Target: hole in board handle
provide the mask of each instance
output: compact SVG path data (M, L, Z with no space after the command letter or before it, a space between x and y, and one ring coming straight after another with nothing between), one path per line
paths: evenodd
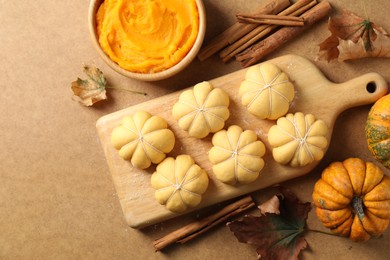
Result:
M376 90L376 86L375 82L369 82L366 86L366 90L370 93L374 93Z

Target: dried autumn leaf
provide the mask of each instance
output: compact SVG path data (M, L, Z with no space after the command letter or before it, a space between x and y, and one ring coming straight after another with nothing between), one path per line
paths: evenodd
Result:
M73 99L86 106L91 106L98 101L107 99L106 94L106 86L107 82L102 72L98 68L94 67L84 66L84 71L87 76L87 79L81 79L79 78L71 84L71 88L74 94Z
M320 46L319 58L325 60L330 61L334 59L341 61L369 57L390 57L390 37L386 31L381 27L373 23L368 19L364 19L349 11L343 11L341 14L335 17L331 17L328 22L328 28L331 33L331 36L321 43Z
M258 206L259 209L261 214L264 215L267 213L271 213L280 214L279 208L280 206L280 201L278 196L276 195L270 198L270 199Z
M311 209L310 203L301 203L292 192L286 189L281 189L281 196L278 196L280 203L280 214L272 213L267 213L259 217L251 215L247 215L241 220L234 221L227 224L230 229L240 242L256 245L259 258L264 259L282 260L296 259L301 251L307 247L307 243L302 234L306 229L306 220Z

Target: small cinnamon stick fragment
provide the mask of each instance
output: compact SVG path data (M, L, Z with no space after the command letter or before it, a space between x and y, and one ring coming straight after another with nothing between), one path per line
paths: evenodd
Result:
M315 23L328 15L331 10L331 5L326 1L322 1L311 9L304 13L301 17L303 17L305 21L305 26L301 27L284 27L272 34L267 38L255 44L251 47L236 56L236 59L241 62L242 67L247 67L252 65L258 62L265 56L279 47L288 41L296 37L307 29Z
M255 206L255 204L251 196L247 196L225 207L219 211L209 216L191 223L161 238L154 241L153 244L155 251L159 251L167 246L172 244L176 242L180 243L184 243L207 231L208 230L218 224L227 221L227 219Z

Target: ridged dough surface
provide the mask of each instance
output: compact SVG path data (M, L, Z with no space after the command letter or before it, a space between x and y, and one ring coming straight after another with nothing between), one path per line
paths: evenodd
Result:
M294 167L303 166L307 165L315 161L321 160L324 155L324 151L327 146L328 142L326 135L328 132L328 127L322 120L318 120L311 114L304 115L303 113L299 112L293 114L290 113L285 116L278 119L276 125L271 127L268 133L268 141L273 148L272 153L276 162L283 164L288 164Z
M213 146L209 152L209 160L213 165L212 170L217 179L224 183L232 185L239 184L246 184L255 181L258 177L260 172L264 166L264 161L262 157L265 153L265 147L263 143L259 141L255 132L251 130L243 130L240 126L233 125L228 128L228 130L222 130L214 134L212 140Z
M157 167L151 178L151 184L155 190L155 198L160 204L165 205L167 209L173 212L182 212L190 208L195 207L201 202L202 195L207 189L209 183L209 179L207 173L195 163L191 156L187 155L179 155L176 159L169 157L160 163Z
M239 94L241 97L242 104L246 107L249 112L262 119L276 119L286 114L293 99L295 94L293 84L289 81L288 76L275 65L270 63L264 63L250 67L246 73L245 80L240 84Z
M204 81L195 85L192 89L186 90L180 95L178 102L174 105L172 113L174 118L178 121L178 125L184 130L188 132L190 136L198 138L205 138L210 132L213 133L219 131L224 127L225 122L229 117L230 114L228 109L229 103L229 97L226 92L219 88L213 88L209 82Z
M118 150L121 157L126 160L130 160L133 166L142 169L148 168L152 163L156 164L161 162L166 157L166 153L170 152L173 148L175 143L175 138L173 132L167 128L167 124L165 120L157 116L154 116L144 111L138 111L133 115L127 116L123 118L121 124L112 131L111 140L112 145Z

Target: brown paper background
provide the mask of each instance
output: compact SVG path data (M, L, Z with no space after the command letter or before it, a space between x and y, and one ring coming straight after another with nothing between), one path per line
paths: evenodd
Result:
M102 116L127 107L225 74L240 69L239 63L233 62L223 65L215 56L203 62L196 60L186 69L172 79L151 83L140 82L123 77L106 66L94 50L90 38L87 21L89 0L53 1L10 1L0 0L0 213L0 259L220 259L256 259L256 254L253 246L239 243L230 231L223 225L216 228L188 244L174 246L162 252L155 253L152 247L152 241L205 214L207 210L188 215L140 230L135 230L126 226L95 127L96 120ZM321 170L332 161L354 156L374 161L365 144L364 126L369 106L349 110L341 114L336 123L330 148L322 163L310 175L282 184L292 189L303 201L311 201L311 194L315 181L319 178ZM382 238L359 244L341 238L312 233L305 235L310 247L301 254L300 259L387 259L390 254L390 229ZM110 90L107 100L91 108L84 107L71 100L70 82L82 75L82 64L95 65L102 69L112 86L122 86L147 92L146 97ZM252 10L262 0L204 0L208 20L205 42L232 23L235 12ZM342 82L367 72L378 72L390 81L390 61L386 59L365 59L357 61L341 63L315 62L327 77L334 82ZM329 35L324 20L293 41L286 44L266 58L271 58L290 53L297 54L315 60L319 43ZM343 7L365 16L364 3L371 19L390 31L390 20L388 16L390 2L386 0L369 1L331 0L335 13ZM271 188L253 194L257 201L262 202L276 191ZM311 228L324 230L312 211L309 216L308 224Z

